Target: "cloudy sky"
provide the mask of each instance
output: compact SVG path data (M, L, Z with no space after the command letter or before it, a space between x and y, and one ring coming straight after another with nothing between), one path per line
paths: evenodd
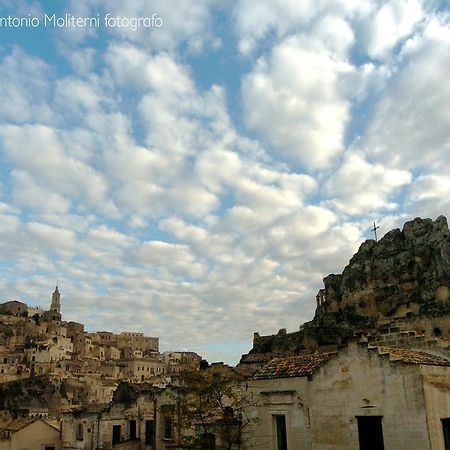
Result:
M241 353L250 350L254 330L269 335L283 328L293 332L314 314L315 295L328 273L341 271L362 241L372 236L370 229L376 220L382 234L412 218L450 215L450 8L446 0L72 0L62 1L0 0L0 18L39 19L39 27L2 23L0 37L0 302L15 298L47 308L56 281L61 288L64 319L85 323L88 330L137 331L160 337L161 349L187 349L197 351L209 359L236 363ZM100 27L44 26L45 14L100 19ZM157 27L104 26L104 15L123 18L159 18Z

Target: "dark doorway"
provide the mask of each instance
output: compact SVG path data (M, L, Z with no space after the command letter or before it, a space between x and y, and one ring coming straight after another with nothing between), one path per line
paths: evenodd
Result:
M120 443L121 433L121 426L119 425L115 425L113 426L112 437L112 444L114 445L118 443Z
M173 423L171 417L166 417L164 421L164 439L171 439L173 438L172 433L173 435Z
M450 418L444 418L446 419L441 419L442 421L443 430L445 446L445 450L450 450Z
M384 450L383 434L382 427L382 416L361 416L357 417L358 425L358 429L360 450Z
M136 439L136 420L130 420L129 423L129 440Z
M55 450L55 447L53 446L45 446L44 450Z
M275 417L276 421L276 425L277 445L277 450L287 450L287 444L286 423L285 416L283 415L276 415Z
M150 445L153 447L154 443L154 421L152 420L146 420L145 435L145 444Z

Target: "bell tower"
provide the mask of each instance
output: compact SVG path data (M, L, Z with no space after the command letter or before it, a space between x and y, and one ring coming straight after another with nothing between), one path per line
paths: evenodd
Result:
M56 286L55 290L52 295L52 299L50 309L50 311L55 313L60 314L60 306L61 308L60 299L60 293L58 289L58 286Z

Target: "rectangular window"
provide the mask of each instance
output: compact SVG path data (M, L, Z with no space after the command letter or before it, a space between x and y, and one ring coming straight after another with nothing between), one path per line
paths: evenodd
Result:
M83 424L78 424L76 428L76 439L79 440L83 440Z
M450 418L444 418L446 419L441 419L443 428L444 440L445 446L445 450L450 450Z
M285 415L277 415L273 417L275 417L276 433L276 441L277 443L276 450L287 450L287 441L286 422Z
M120 443L121 433L121 426L119 425L115 425L113 426L112 435L112 444L114 445L118 443Z
M152 420L146 420L145 433L145 444L150 445L153 447L154 443L154 421Z
M359 442L360 450L384 450L384 446L382 426L382 416L357 416L358 428Z

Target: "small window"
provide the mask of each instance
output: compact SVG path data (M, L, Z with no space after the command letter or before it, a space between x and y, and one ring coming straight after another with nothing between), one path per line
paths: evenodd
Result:
M82 425L81 423L77 425L76 430L76 439L81 441L82 439L83 441L83 423Z

